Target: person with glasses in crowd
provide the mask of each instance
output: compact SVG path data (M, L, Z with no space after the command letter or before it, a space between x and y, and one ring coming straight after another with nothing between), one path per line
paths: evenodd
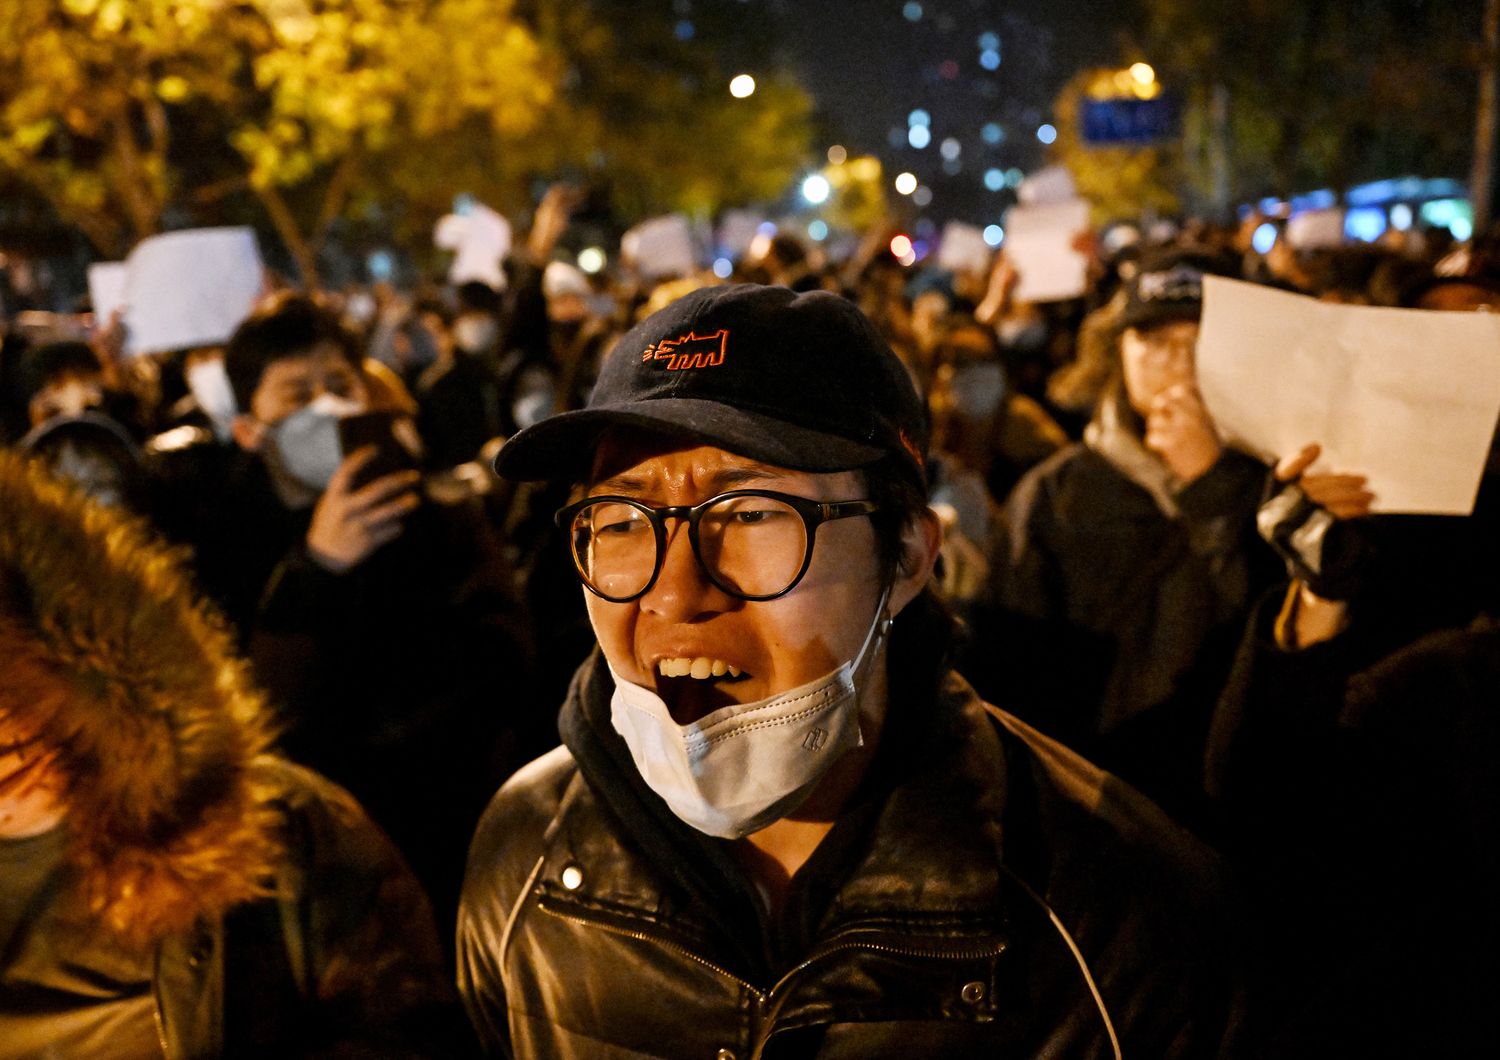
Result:
M1207 1056L1224 1049L1236 1006L1212 857L1142 796L1011 716L984 703L946 664L955 626L931 587L940 534L926 502L927 433L923 407L900 362L855 305L828 293L742 285L699 289L644 320L612 350L587 408L549 418L517 434L501 449L496 470L510 478L572 482L572 500L558 512L598 646L576 673L559 720L563 745L520 771L495 795L472 844L459 918L459 986L477 1031L491 1053L535 1057L660 1056Z
M1269 473L1256 459L1223 443L1197 389L1196 357L1205 274L1225 273L1229 263L1205 250L1181 244L1148 251L1128 283L1117 331L1114 376L1101 395L1082 442L1064 448L1023 476L1006 503L987 601L975 610L975 649L962 668L982 691L1145 791L1179 820L1203 828L1209 816L1202 800L1202 760L1209 721L1251 604L1280 574L1274 557L1256 536L1254 517ZM1005 642L1019 645L1013 656L994 650Z

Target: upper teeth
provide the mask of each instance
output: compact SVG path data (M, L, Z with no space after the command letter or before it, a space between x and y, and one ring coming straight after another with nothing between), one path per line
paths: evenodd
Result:
M691 677L699 680L728 675L732 677L739 677L742 670L721 660L704 657L678 657L661 659L658 663L658 669L661 675L667 677Z

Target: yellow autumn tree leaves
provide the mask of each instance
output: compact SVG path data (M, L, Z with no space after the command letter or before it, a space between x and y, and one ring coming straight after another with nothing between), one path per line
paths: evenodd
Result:
M516 206L539 176L608 173L622 209L715 208L729 201L776 194L805 151L810 103L794 84L769 84L761 99L732 110L701 53L685 49L645 64L621 39L639 20L618 4L531 2L524 20L511 0L7 0L0 4L0 169L44 198L106 255L117 255L146 235L193 220L225 202L252 203L273 226L308 280L315 280L319 250L340 217L378 202L427 217L461 189Z

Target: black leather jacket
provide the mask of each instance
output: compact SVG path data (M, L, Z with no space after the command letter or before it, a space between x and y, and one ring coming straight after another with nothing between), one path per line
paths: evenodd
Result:
M611 777L595 778L566 747L539 759L509 781L489 807L472 848L459 925L459 987L487 1049L524 1057L932 1057L947 1056L1171 1058L1218 1055L1234 1004L1218 920L1216 869L1208 853L1134 791L1003 712L982 704L962 680L951 676L937 701L903 713L913 724L899 740L888 726L875 784L840 821L802 872L827 888L804 945L768 965L746 956L744 929L731 923L732 894L693 893L691 866L670 863L674 846ZM569 706L594 720L595 737L606 741L609 678L602 667L581 671ZM845 864L831 867L823 848L842 847Z

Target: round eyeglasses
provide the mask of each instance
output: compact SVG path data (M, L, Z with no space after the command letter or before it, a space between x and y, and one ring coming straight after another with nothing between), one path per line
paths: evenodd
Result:
M868 500L822 502L771 491L750 489L725 492L694 506L653 507L635 499L617 496L588 497L556 512L555 523L568 534L573 563L587 589L610 602L629 602L649 592L660 574L667 543L665 519L686 519L690 544L701 569L712 584L728 594L749 601L771 600L788 592L803 578L810 564L816 530L823 522L875 513L880 505Z

